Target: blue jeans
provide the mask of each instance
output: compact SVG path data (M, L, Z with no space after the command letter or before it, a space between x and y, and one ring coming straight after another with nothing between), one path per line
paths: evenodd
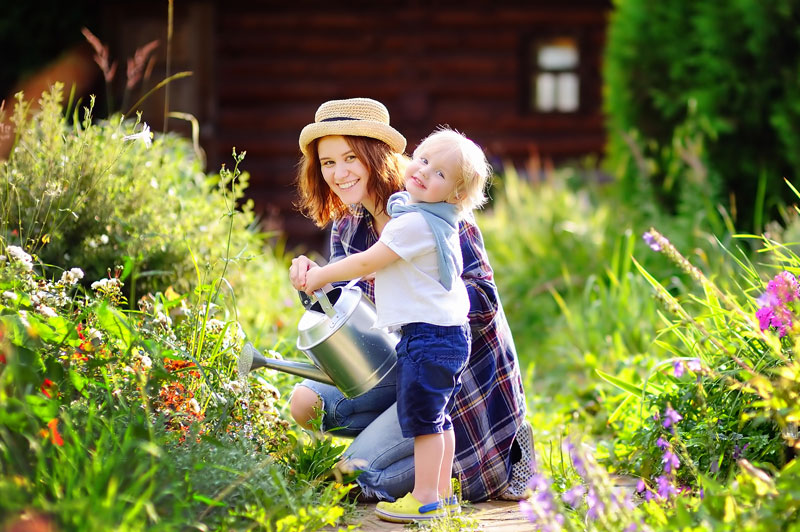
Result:
M410 437L440 433L452 430L451 411L455 401L455 396L461 387L461 374L467 363L470 350L470 333L468 325L454 326L442 326L419 322L403 325L401 339L397 346L397 410L403 436Z
M355 438L343 455L363 470L356 480L366 500L394 500L414 490L414 438L403 438L398 420L396 400L396 378L394 369L373 389L360 396L347 399L336 387L310 380L304 380L297 386L304 386L312 390L321 398L323 406L323 418L322 429L335 435Z

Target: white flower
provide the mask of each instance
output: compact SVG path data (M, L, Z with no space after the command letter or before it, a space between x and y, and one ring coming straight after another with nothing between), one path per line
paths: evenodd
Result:
M129 140L134 140L132 141L141 140L148 149L152 144L153 133L150 131L150 127L144 122L142 130L138 133L133 134L124 136L123 139L124 141Z
M27 254L23 249L17 246L8 246L7 251L11 258L18 262L22 263L26 270L31 270L33 265L32 264L32 259L31 255Z
M148 369L152 367L152 361L148 355L143 355L141 358L141 362L143 367L148 368Z
M104 278L91 284L91 288L94 290L99 290L111 288L119 285L119 280L116 278Z
M196 399L195 398L191 398L189 402L189 406L194 413L200 413L200 406Z
M99 237L101 243L104 244L108 244L109 240L109 237L105 234L104 234Z
M6 299L11 300L13 301L18 299L18 297L17 293L10 291L7 291L3 292L3 297Z
M54 309L51 308L43 304L42 304L35 307L36 311L44 316L49 317L55 317L58 315L57 314Z
M77 283L81 279L84 277L84 272L79 268L73 268L70 270L62 273L61 281L65 284L69 285L73 285Z

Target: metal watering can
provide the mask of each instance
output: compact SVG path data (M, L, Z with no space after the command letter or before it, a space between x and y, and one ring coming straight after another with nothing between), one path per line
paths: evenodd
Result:
M375 306L355 284L357 279L342 287L337 287L326 293L321 290L313 292L317 301L313 303L307 294L299 292L301 299L306 311L298 322L297 348L305 353L314 364L265 357L248 342L243 348L238 361L238 372L240 377L259 367L267 367L336 386L347 397L355 397L368 391L381 381L395 366L397 358L395 349L400 336L382 329L372 329L376 316Z

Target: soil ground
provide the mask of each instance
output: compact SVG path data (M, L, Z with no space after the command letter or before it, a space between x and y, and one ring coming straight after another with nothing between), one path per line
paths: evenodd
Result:
M474 504L465 504L462 508L462 514L460 518L463 530L471 530L485 532L532 532L536 529L520 512L518 503L511 501L493 500ZM411 526L383 521L377 518L374 512L375 503L358 504L359 515L355 518L360 525L355 530L362 532L406 532L410 530L415 530ZM339 527L329 527L322 529L327 532L334 532L340 529ZM346 530L348 526L343 524L340 530ZM356 525L355 521L347 524Z

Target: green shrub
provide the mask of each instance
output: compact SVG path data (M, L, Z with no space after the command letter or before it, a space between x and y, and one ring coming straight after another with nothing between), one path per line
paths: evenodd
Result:
M730 195L736 196L727 209L735 215L738 227L759 232L768 218L776 214L776 206L791 198L780 180L795 177L800 169L798 115L800 111L800 95L796 74L800 60L800 32L796 29L800 6L791 0L726 2L681 0L669 2L617 1L611 17L605 57L605 108L608 118L610 160L614 174L622 180L626 192L645 206L656 200L673 212L689 212L697 206L713 217L718 203L728 204ZM709 170L702 175L692 170L698 157Z
M38 256L50 276L57 277L68 264L82 264L87 284L107 276L121 265L126 295L133 308L139 296L171 288L181 294L199 287L216 294L215 303L219 316L239 321L254 340L266 341L271 347L279 342L283 331L300 313L286 279L287 259L268 246L267 236L259 232L250 201L243 200L248 174L223 170L219 175L206 175L190 141L172 134L157 136L149 148L145 142L123 140L126 134L142 133L146 125L117 116L99 123L92 123L92 104L82 110L82 119L77 119L78 109L64 113L62 87L58 83L41 96L41 110L32 116L19 98L13 116L18 138L9 160L0 165L0 235L8 245L17 244ZM234 153L236 169L244 155Z

